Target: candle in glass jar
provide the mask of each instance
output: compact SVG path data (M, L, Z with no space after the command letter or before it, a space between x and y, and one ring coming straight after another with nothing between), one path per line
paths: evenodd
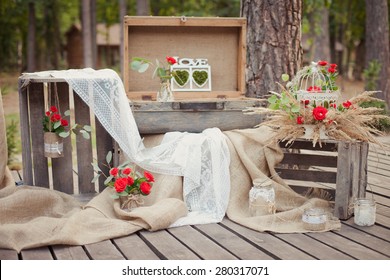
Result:
M275 214L275 192L273 186L272 180L266 180L266 181L259 179L255 179L253 182L253 186L249 193L249 209L251 216L258 216L271 214Z
M374 200L372 199L361 198L357 199L354 205L354 222L356 225L363 226L371 226L375 223L376 213L376 205Z
M305 210L302 216L302 220L304 224L304 228L307 230L314 231L320 231L325 229L326 224L327 220L327 216L324 210L320 208L310 208Z

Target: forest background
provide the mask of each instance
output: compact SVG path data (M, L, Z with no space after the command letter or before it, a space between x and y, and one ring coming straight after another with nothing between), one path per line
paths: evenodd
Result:
M258 6L267 1L269 5L285 5L289 3L302 5L301 22L303 57L301 63L305 64L311 61L321 59L336 63L343 82L353 95L364 89L375 89L381 86L381 68L389 69L389 10L390 0L289 0L282 4L277 1L251 0L102 0L0 0L0 87L2 91L9 135L8 143L12 154L16 154L20 148L17 140L19 127L18 120L17 80L21 73L52 69L74 68L69 66L69 33L77 27L82 35L82 67L111 68L121 74L121 53L115 57L110 47L99 53L96 38L100 36L106 36L105 41L108 46L115 38L109 38L109 33L99 35L98 26L104 26L106 30L115 25L120 25L124 15L184 16L201 16L237 17L242 16L242 4ZM387 61L369 60L365 59L372 43L367 41L367 27L366 12L379 7L378 3L387 9L386 17L382 12L374 22L387 22L386 26L380 25L374 30L387 30ZM386 101L386 95L381 97ZM386 102L379 106L385 106Z

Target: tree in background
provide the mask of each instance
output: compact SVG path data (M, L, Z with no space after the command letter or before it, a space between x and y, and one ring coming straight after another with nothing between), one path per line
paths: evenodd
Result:
M35 6L35 2L33 1L29 1L28 4L28 29L27 50L27 70L28 72L32 72L36 71L36 19Z
M259 0L242 0L241 15L247 18L247 64L246 69L247 91L247 96L252 97L260 97L266 95L271 90L277 90L277 82L281 82L281 75L285 73L293 77L302 64L301 31L302 0L290 0L286 1L282 0L273 1Z
M388 4L387 0L366 0L366 69L374 61L378 61L380 64L380 70L376 85L376 89L382 91L377 96L385 101L390 109L390 65L389 42L389 27Z

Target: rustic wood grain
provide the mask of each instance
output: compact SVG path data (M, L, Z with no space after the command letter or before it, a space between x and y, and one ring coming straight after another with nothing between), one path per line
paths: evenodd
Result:
M72 148L70 136L63 139L63 157L55 158L51 158L52 166L53 188L59 191L70 194L74 194L73 173ZM50 83L52 96L51 99L53 104L50 105L55 105L54 101L55 99L55 93L57 90L60 107L59 109L62 117L66 110L70 110L69 95L69 87L67 83L63 82L61 83Z
M90 259L86 252L84 250L82 246L76 246L58 245L54 245L56 246L52 246L53 252L54 253L57 260L88 260Z
M96 242L98 243L89 244L84 246L86 249L89 255L95 260L123 260L125 259L123 255L121 253L114 245L110 240L104 240L106 241Z
M21 253L20 253L23 260L53 260L53 257L48 247L41 247L39 248L38 248L22 250Z
M119 247L123 255L129 260L158 260L159 258L143 240L136 234L131 235L113 239L114 244Z

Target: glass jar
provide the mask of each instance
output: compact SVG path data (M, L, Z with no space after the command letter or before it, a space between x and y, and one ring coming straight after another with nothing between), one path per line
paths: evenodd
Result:
M376 204L374 200L372 199L361 198L357 199L354 205L354 222L356 225L363 226L371 226L375 224L376 214Z
M305 210L302 216L302 220L304 224L304 228L307 230L314 231L320 231L325 229L327 220L327 216L324 210L325 209L317 208L310 208Z
M249 211L251 216L258 216L271 214L275 214L275 193L272 181L270 180L258 179L253 180L253 185L249 193Z

